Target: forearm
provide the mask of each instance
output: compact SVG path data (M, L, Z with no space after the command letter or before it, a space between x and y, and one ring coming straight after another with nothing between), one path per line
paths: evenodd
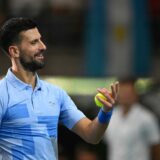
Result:
M160 156L160 144L156 144L156 145L151 146L151 160L159 160Z
M111 116L111 112L105 113L100 113L103 111L100 111L97 117L93 120L92 121L87 118L85 118L79 121L73 129L74 132L76 133L82 138L89 143L96 144L101 140L103 136L105 131L108 126ZM107 114L107 119L105 119L105 118ZM80 125L84 127L79 127ZM81 128L81 130L78 129Z
M102 94L106 99L101 98L97 96L97 98L103 105L103 106L100 110L97 117L92 121L87 118L84 118L79 121L73 128L73 131L81 137L86 141L90 143L96 144L97 143L101 140L106 129L107 128L110 121L112 115L113 105L114 105L117 98L117 96L119 88L119 83L117 82L111 85L111 91L113 92L109 92L106 88L98 89L98 92Z
M106 129L108 126L109 122L104 124L101 124L98 120L98 118L95 119L89 124L88 129L88 134L86 136L86 141L87 139L89 143L95 144L99 143L99 142L102 138L104 134Z

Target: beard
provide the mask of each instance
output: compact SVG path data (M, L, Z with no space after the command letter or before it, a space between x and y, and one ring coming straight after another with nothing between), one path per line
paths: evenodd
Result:
M26 60L26 58L22 56L20 56L20 62L24 69L31 72L35 72L40 69L44 68L45 64L44 61L38 61L35 59L30 60ZM35 54L35 56L33 57L39 56L37 55L42 54L44 53L39 53L39 54Z

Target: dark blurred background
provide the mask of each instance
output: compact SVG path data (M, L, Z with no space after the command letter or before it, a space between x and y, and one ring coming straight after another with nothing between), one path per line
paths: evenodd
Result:
M125 75L146 76L153 76L157 78L159 77L159 65L160 58L159 54L160 46L159 48L160 38L160 4L159 0L101 0L100 2L97 0L79 0L75 1L71 0L22 0L0 0L0 25L8 18L18 16L25 16L33 18L39 24L44 40L48 47L47 56L46 55L47 66L40 74L47 75L82 76L121 76ZM6 70L10 64L7 58L2 53L0 60L1 66L0 74L6 73Z
M84 79L88 78L92 82L96 77L97 81L112 77L117 78L130 76L144 79L151 80L151 84L146 86L146 81L141 81L140 86L140 92L141 102L156 115L160 120L160 111L159 107L160 97L160 40L160 0L75 0L0 0L0 26L6 20L12 17L23 16L32 18L38 23L43 39L46 44L48 49L46 53L46 66L40 73L41 76L45 78L46 76L53 80L56 77L68 77L80 79L78 84L82 83L80 78ZM77 145L84 142L81 139L64 128L60 125L59 134L59 151L61 155L67 155L69 160L73 159L75 149ZM86 95L81 92L82 91L69 93L77 105L88 117L93 118L97 115L98 110L93 101L94 94L88 91ZM11 64L8 58L4 53L0 53L0 76L4 76ZM86 146L98 152L100 159L105 159L105 154L107 153L106 144L102 141L99 145L93 146ZM74 81L67 80L66 83L74 83ZM144 86L146 87L144 91Z

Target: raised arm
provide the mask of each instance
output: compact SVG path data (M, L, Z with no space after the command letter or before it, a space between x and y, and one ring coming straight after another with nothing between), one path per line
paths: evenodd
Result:
M110 92L106 88L102 88L98 89L98 92L104 95L107 99L107 100L102 99L99 97L97 97L100 102L103 103L103 107L100 110L97 117L93 120L86 118L81 119L72 129L72 130L82 138L89 143L96 144L101 140L106 129L109 123L110 119L112 115L113 106L117 98L119 87L119 83L117 82L111 85L111 95Z

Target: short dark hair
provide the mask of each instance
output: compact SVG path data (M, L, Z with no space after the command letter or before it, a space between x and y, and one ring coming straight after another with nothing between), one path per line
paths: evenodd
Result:
M136 81L137 81L137 77L131 76L127 76L129 77L120 77L118 80L120 84L130 84L135 85Z
M9 46L13 44L14 43L19 42L20 39L19 34L20 32L24 31L34 28L38 27L37 26L37 24L32 20L28 18L20 17L16 17L18 18L12 18L5 22L3 26L1 27L0 32L0 45L1 49L2 49L6 52L8 53L8 50Z

